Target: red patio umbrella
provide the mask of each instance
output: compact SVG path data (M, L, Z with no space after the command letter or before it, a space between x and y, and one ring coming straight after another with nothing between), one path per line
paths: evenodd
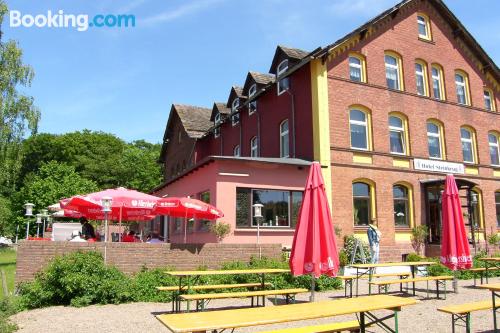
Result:
M339 262L331 215L325 190L320 164L317 161L312 163L306 185L303 199L294 236L290 260L289 262L292 274L296 276L300 275L309 274L313 277L312 281L311 300L314 301L314 287L315 279L324 274L332 277L336 276L339 266Z
M173 197L168 197L159 199L150 214L157 215L166 215L174 217L182 217L186 220L189 218L195 218L211 220L223 217L224 215L222 211L215 207L209 204L196 199ZM187 234L187 225L185 225L184 242L186 242Z
M468 269L472 267L472 260L469 245L462 214L461 203L457 187L454 176L450 174L446 176L445 189L442 195L442 234L441 255L440 259L442 264L453 270Z

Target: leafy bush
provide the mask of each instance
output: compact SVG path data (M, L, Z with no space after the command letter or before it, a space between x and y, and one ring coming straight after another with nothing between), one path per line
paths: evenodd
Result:
M421 250L425 243L426 239L428 235L428 229L426 225L419 225L411 229L411 242L412 246L418 255L421 253Z
M0 332L5 333L9 333L13 332L17 330L17 326L9 321L8 317L18 312L18 307L16 302L14 298L10 297L7 297L0 300Z
M115 267L105 265L100 254L96 252L76 252L54 258L35 278L32 282L25 283L20 285L21 302L24 307L29 309L52 305L61 305L84 306L98 303L103 304L112 303L116 304L133 300L132 295L129 289L130 279Z
M406 261L411 262L417 262L422 260L424 258L422 257L416 253L409 253L406 258Z
M209 230L216 235L217 238L220 243L225 237L229 235L231 231L231 227L230 224L222 222L218 222L216 223L210 224Z
M344 250L348 257L349 264L352 260L352 255L357 239L354 235L346 235L344 238ZM369 247L369 245L365 242L361 240L360 239L358 243L362 245L364 254L365 254L365 258L366 262L370 262L371 260L371 253ZM359 250L358 250L355 255L354 261L352 262L357 263L362 263L362 260L361 255Z
M171 300L172 293L168 292L159 292L155 287L162 286L167 286L176 285L178 280L175 278L164 273L167 270L172 270L167 268L168 269L154 269L150 270L144 269L134 276L131 286L131 290L134 301L149 302L170 302Z

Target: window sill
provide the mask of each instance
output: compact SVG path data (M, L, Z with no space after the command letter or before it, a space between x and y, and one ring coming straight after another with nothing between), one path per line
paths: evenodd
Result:
M408 226L395 226L395 232L410 232L412 229Z
M429 43L430 44L435 45L435 42L431 39L426 38L424 37L420 37L419 35L418 40L419 40L423 42Z
M274 233L281 232L294 233L295 231L296 230L289 227L261 227L260 229L260 233L265 233L269 232ZM256 228L237 228L233 231L236 233L241 232L251 232L256 233L258 228L254 227Z

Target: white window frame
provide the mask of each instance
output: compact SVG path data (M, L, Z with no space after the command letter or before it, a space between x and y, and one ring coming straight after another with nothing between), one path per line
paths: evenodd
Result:
M442 81L441 78L441 70L439 67L435 66L431 66L432 87L433 93L433 98L440 100L444 100L444 96L442 96L441 97L443 88L441 86ZM435 80L438 84L437 86L437 90L439 93L439 97L436 97L435 94L434 88L434 84ZM437 75L434 75L434 70L436 71Z
M396 79L397 87L394 89L397 90L403 90L401 89L401 85L400 78L401 78L399 64L399 59L396 57L390 54L386 54L385 53L384 58L386 73L386 82L387 80L387 70L388 68L397 70L396 71ZM396 63L396 65L391 64L387 63L386 58L387 57L389 57L394 59Z
M248 103L248 114L250 115L256 112L257 110L257 102L258 101L254 100ZM252 98L257 92L257 86L258 85L254 84L249 88L248 97L249 99L253 99Z
M457 103L463 105L468 105L467 88L466 82L466 78L463 74L456 72L455 75L455 80L457 99ZM463 104L459 99L459 89L463 89L463 97L464 99ZM463 81L461 82L457 80L457 76L458 77L462 78Z
M363 82L363 60L356 56L351 55L348 59L349 63L349 79L354 82ZM354 80L351 78L350 71L351 67L359 70L360 76L359 81ZM351 58L356 60L359 61L359 64L355 63L351 63Z
M493 147L497 152L497 156L499 156L499 163L500 163L500 151L499 136L494 133L489 133L488 136L488 144L489 148ZM494 143L490 142L489 138L490 136L494 137L496 141L496 143ZM491 153L489 153L490 155L490 161L491 165L498 166L500 166L500 164L495 164L493 164L493 162L491 158Z
M491 92L488 90L484 90L483 97L484 99L485 109L489 111L493 111L493 100ZM487 105L487 100L489 104L489 108Z
M219 137L220 133L220 128L221 118L221 114L219 113L217 113L214 118L214 125L217 126L214 130L214 136L215 138Z
M284 59L277 67L277 94L278 96L285 92L289 88L285 89L282 89L281 85L282 80L289 80L289 78L287 77L281 78L282 75L287 72L288 68L288 59ZM289 81L288 83L288 88L289 86Z
M419 38L420 37L426 39L430 39L430 35L428 29L427 19L423 16L421 15L417 15L417 24L420 25L418 26L423 25L425 29L425 35L420 34L420 29L418 29Z
M232 126L234 126L238 124L240 120L239 118L239 114L234 113L237 112L238 109L240 104L239 103L239 98L237 98L233 100L231 110L231 120ZM236 118L236 122L235 120Z
M433 122L427 122L426 124L426 128L429 123L432 124L437 127L438 133L434 133L430 132L427 130L427 137L436 137L438 138L439 156L440 157L436 157L430 156L430 151L429 154L429 158L431 159L442 160L443 158L442 144L441 139L442 139L441 134L441 126Z
M406 136L405 130L405 126L404 121L403 119L399 117L394 115L390 115L389 118L389 128L390 132L397 132L400 134L402 147L403 147L403 151L402 153L398 152L393 152L390 146L390 150L391 154L404 155L406 155L406 145L405 134ZM391 126L390 123L390 118L391 118L393 117L401 121L401 127Z
M254 136L250 141L250 156L253 157L259 157L258 146L258 140L257 136Z
M236 157L240 157L241 155L240 145L236 145L233 149L233 156Z
M474 164L475 162L475 155L474 138L474 134L470 129L462 127L461 129L460 127L460 138L461 144L464 143L469 143L471 147L472 159L472 161L466 161L464 158L463 162L465 163ZM470 138L466 138L462 137L462 130L469 132ZM463 146L462 148L462 154L463 152Z
M419 81L416 82L417 94L420 96L426 96L426 86L425 73L425 69L424 65L418 62L416 62L415 65L415 71L416 79L418 80L419 76L421 78L422 82L422 86L423 90L422 95L418 90L418 86L417 82ZM417 66L420 66L421 70L422 71L419 71L417 70Z
M286 120L282 121L280 125L280 157L282 158L286 158L290 157L290 150L289 143L290 145L289 136L289 123L287 118ZM284 146L284 141L283 143L285 136L287 139L288 143L288 147L286 147L287 153L288 154L284 154L283 148ZM286 122L287 126L287 128L284 132L283 127L283 126Z
M351 125L357 125L364 126L366 135L365 137L366 141L366 148L353 147L352 142L350 142L351 148L352 149L367 151L371 150L370 149L369 133L368 128L368 114L365 112L361 110L357 109L350 109L349 112L349 125L350 123L349 130L349 134L351 137ZM353 111L358 111L364 114L365 118L365 121L352 120L351 117L351 112Z

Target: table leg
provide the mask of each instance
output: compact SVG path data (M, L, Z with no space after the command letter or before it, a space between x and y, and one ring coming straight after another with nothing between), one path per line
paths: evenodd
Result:
M360 312L360 317L359 321L360 325L360 331L361 333L365 333L366 332L365 321L365 314L364 312Z
M488 261L485 261L485 269L486 281L487 285L489 283L488 280L488 273L489 265Z
M410 266L411 268L412 279L413 278L415 278L415 274L416 266L412 266L414 265ZM412 284L413 288L413 293L414 297L416 295L415 292L415 283L413 280Z
M494 332L498 332L497 324L496 311L497 310L496 305L496 295L495 291L492 291L492 296L493 314L494 328Z
M374 268L370 268L369 271L368 283L369 289L369 295L371 295L371 284L373 273L373 271L376 269Z
M359 268L356 267L356 295L358 298L359 293L358 295L359 285Z
M398 317L398 311L394 311L395 325L395 329L394 327L395 333L397 333L399 332Z

